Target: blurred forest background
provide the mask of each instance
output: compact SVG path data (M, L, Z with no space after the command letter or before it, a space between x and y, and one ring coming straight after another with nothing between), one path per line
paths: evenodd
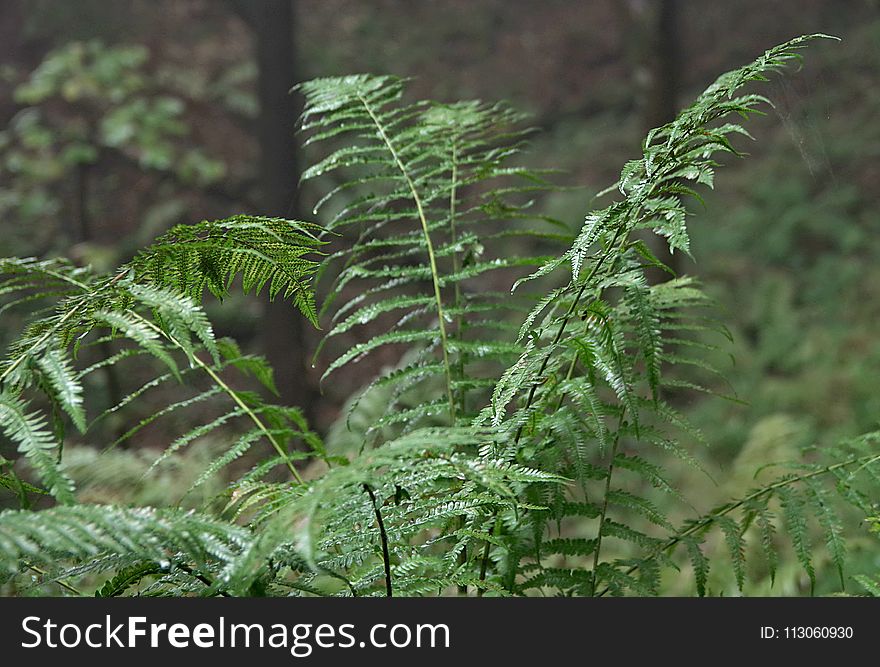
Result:
M693 260L675 257L676 270L699 277L716 297L733 337L725 367L731 392L744 402L689 397L686 412L712 441L703 458L709 470L728 473L787 458L802 446L876 428L880 409L880 339L876 332L880 300L880 3L866 0L542 0L76 0L1 0L0 16L0 256L67 256L102 269L114 267L173 224L246 212L312 220L311 210L322 191L296 188L303 159L293 130L300 100L287 92L297 82L319 76L364 72L413 76L412 96L444 100L505 99L531 114L537 128L528 164L561 170L555 181L574 187L544 195L539 207L578 229L596 194L615 180L623 163L636 155L646 129L665 123L720 73L795 35L823 31L844 39L813 48L803 71L773 81L765 91L777 108L748 127L757 138L748 160L729 162L691 222ZM302 407L319 433L332 432L344 400L383 364L395 363L394 350L364 360L359 376L318 386L322 365L310 362L317 337L291 305L238 296L209 308L219 334L233 336L246 348L269 356L284 400ZM735 475L719 489L705 476L693 479L713 500L729 497L752 483ZM0 313L0 342L4 344L21 329L18 315ZM135 449L160 445L161 430L146 429L130 444ZM120 394L128 379L106 375L106 392Z

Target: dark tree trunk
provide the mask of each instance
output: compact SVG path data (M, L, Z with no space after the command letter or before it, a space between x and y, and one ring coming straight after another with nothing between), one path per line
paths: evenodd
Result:
M658 0L654 16L650 17L651 23L649 28L648 45L644 58L648 76L645 104L644 123L646 131L665 124L675 119L678 111L677 101L679 60L678 55L677 0ZM680 273L683 267L681 254L671 254L666 243L662 238L652 235L649 246L657 257L675 272ZM648 271L648 277L651 282L662 282L670 277L667 272L657 269Z
M92 239L89 205L89 195L90 165L81 163L76 166L73 203L74 209L74 218L76 222L76 228L71 235L74 243L89 243Z
M678 112L677 97L679 85L678 24L677 16L678 12L677 0L657 0L656 15L651 18L648 47L644 55L645 63L648 73L644 120L647 129L662 125L673 120Z
M93 240L93 231L91 221L90 199L91 195L91 178L93 165L86 163L81 163L76 165L74 172L71 210L72 214L67 224L70 228L68 234L71 244L90 244ZM124 395L119 375L115 365L106 365L103 369L109 405L118 405L122 400ZM99 343L100 356L104 359L110 358L116 351L112 342L105 340ZM118 428L113 432L114 439L121 437L124 431ZM95 145L94 139L95 134L92 128L88 134L91 145ZM130 441L126 440L118 445L124 449L130 447Z
M641 94L642 124L644 132L672 121L677 116L680 63L679 55L678 0L656 0L649 2L631 0L619 5L624 23L624 47L633 64ZM664 239L649 232L644 238L652 252L665 264L678 274L683 266L681 254L671 255ZM650 269L647 276L651 282L659 282L668 279L669 275L664 271Z
M247 3L248 21L253 28L258 67L258 93L260 112L258 123L260 196L259 213L298 219L298 183L299 177L298 148L295 137L295 124L301 109L300 97L288 92L297 81L294 42L294 16L292 0L263 0L258 3ZM265 305L262 328L264 352L275 370L276 382L283 401L301 408L309 418L313 417L315 389L311 378L308 347L308 323L289 302L279 298Z

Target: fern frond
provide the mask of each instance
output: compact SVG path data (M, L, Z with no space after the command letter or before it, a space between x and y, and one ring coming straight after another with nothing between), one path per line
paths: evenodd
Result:
M626 163L615 186L619 200L586 215L583 226L569 249L514 285L514 290L526 280L551 277L567 265L570 270L566 285L553 287L526 319L519 336L529 335L530 345L495 386L491 407L483 411L477 424L492 423L514 441L517 456L537 456L544 463L555 461L558 470L567 470L564 457L552 454L555 444L563 452L567 441L579 442L577 457L609 458L603 486L598 492L605 507L599 517L597 547L593 554L592 593L600 580L613 592L639 589L643 582L629 580L630 567L601 561L602 537L611 534L644 549L652 541L606 515L606 509L620 501L668 529L668 520L654 511L654 506L636 503L633 492L620 488L615 473L616 463L631 464L634 459L618 457L620 447L634 448L652 443L699 467L692 455L664 431L672 427L702 442L702 435L662 398L663 386L701 386L699 382L666 377L670 369L691 367L714 374L714 367L693 353L702 349L699 340L690 346L691 337L716 328L714 322L693 313L709 304L695 282L682 278L649 287L644 270L660 263L647 247L631 238L637 230L648 229L665 238L671 252L689 252L686 199L700 195L685 183L712 186L717 153L740 154L730 142L730 136L748 133L725 119L733 113L746 118L768 100L738 90L797 57L797 52L811 37L799 38L770 50L753 63L723 75L673 121L648 133L640 159ZM812 575L799 495L791 497L789 517L801 561ZM744 581L744 568L739 532L729 521L722 521L738 584ZM706 592L707 561L690 531L687 543L701 595ZM576 406L592 417L575 422L567 417L566 405ZM837 549L837 525L826 517L829 543ZM562 420L581 434L560 438ZM652 561L646 582L656 575L656 561ZM586 442L595 443L592 454Z
M83 404L82 387L67 355L66 351L56 348L47 351L37 362L40 369L45 375L48 384L51 390L51 396L69 416L80 432L84 432L86 428L86 418Z
M831 463L796 464L794 472L786 474L741 498L724 504L696 519L689 520L667 539L652 547L632 565L627 564L625 571L630 575L644 564L672 551L679 545L684 544L692 561L701 560L694 549L706 541L707 536L715 527L721 530L733 563L738 587L744 580L748 534L744 528L754 515L757 520L760 548L768 563L772 577L776 569L779 557L778 533L784 528L795 556L810 581L812 591L817 578L810 526L810 508L820 497L824 506L814 515L825 532L828 551L839 575L843 567L846 549L841 526L842 506L849 505L860 511L864 509L858 489L880 471L880 454L866 452L880 437L876 431L855 439L845 440L840 446L823 450L826 457L831 457ZM774 500L781 509L783 521L778 531L768 508ZM705 592L706 579L701 579L703 563L693 562L699 591Z
M0 365L0 386L4 392L7 433L30 459L48 487L70 501L70 488L44 453L51 446L38 437L46 419L29 413L28 400L22 392L33 387L43 390L58 410L67 414L80 432L86 432L87 422L81 383L85 377L99 369L111 370L122 361L146 353L163 363L179 382L188 371L180 368L177 357L184 355L191 368L198 368L210 377L216 389L197 399L181 401L158 411L116 441L127 440L150 421L223 391L257 426L262 424L254 411L216 373L225 364L253 373L273 391L271 372L258 358L243 355L229 342L218 345L210 322L199 304L206 288L222 298L238 275L246 292L268 286L269 296L289 298L314 322L316 315L311 285L321 242L316 236L316 226L279 219L238 216L224 220L177 226L110 277L63 262L9 259L0 261L1 294L24 290L28 297L53 298L55 305L50 314L37 313L23 334L11 346L8 356ZM72 360L84 346L99 350L104 358L77 372ZM161 377L106 409L101 416L116 412L165 378ZM284 451L267 428L261 430L280 455ZM198 357L207 351L211 365ZM299 476L292 464L287 464L294 477Z
M109 506L80 505L54 508L38 512L6 511L0 513L0 568L9 572L17 572L21 560L36 564L54 564L59 561L88 561L108 555L121 556L133 563L147 561L157 564L162 570L189 565L210 570L229 565L253 540L247 530L189 512L144 508L128 509Z
M120 570L95 593L95 597L117 597L124 593L131 587L138 584L146 577L153 575L161 574L163 570L161 566L154 562L146 561Z
M270 299L279 294L285 299L290 299L311 322L318 323L310 280L318 268L316 258L323 243L317 236L320 230L316 225L277 218L237 215L229 218L189 225L177 225L156 240L153 245L139 252L129 265L138 280L160 287L169 287L188 296L196 303L201 303L205 289L221 299L228 293L235 278L241 275L243 291L259 293L266 285Z
M73 503L73 484L57 464L58 444L53 436L47 429L47 423L43 416L35 412L27 413L28 406L20 397L10 394L8 390L0 391L0 428L4 434L18 446L18 451L26 456L40 476L44 484L61 503Z
M336 202L338 209L327 225L334 230L360 229L351 245L329 256L322 272L341 262L322 310L332 311L335 324L325 340L367 326L381 331L331 361L326 373L339 370L388 342L433 342L433 353L423 356L421 378L397 393L418 401L419 389L436 378L445 384L449 423L466 423L470 405L481 393L481 382L472 382L473 373L489 364L506 365L508 348L497 345L479 330L499 324L490 318L507 307L475 290L467 281L541 262L541 258L485 256L501 222L528 219L525 203L516 201L527 191L551 187L536 172L506 165L522 148L524 132L514 129L522 117L507 106L468 102L449 104L403 102L406 82L395 77L355 76L319 79L300 85L306 99L301 128L310 135L306 143L329 146L329 153L305 171L302 180L319 179L334 171L343 180L318 205L315 212ZM529 236L534 232L520 227L504 231ZM402 376L389 373L381 382L394 384ZM478 312L487 313L482 324L472 321Z

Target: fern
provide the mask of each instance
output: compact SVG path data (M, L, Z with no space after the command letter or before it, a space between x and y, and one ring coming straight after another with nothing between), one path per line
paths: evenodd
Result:
M795 556L810 580L811 588L815 586L816 572L812 557L809 525L814 519L824 535L832 561L839 570L842 586L845 549L842 533L843 513L830 502L832 493L837 499L861 512L869 511L864 488L880 470L880 456L871 451L880 434L870 433L857 439L845 441L839 446L825 450L825 456L832 459L833 463L791 464L795 470L737 500L725 504L697 519L691 520L636 561L618 561L628 575L637 570L646 562L651 564L659 554L667 554L683 543L693 559L700 544L705 543L712 530L719 529L724 536L728 552L733 562L738 586L743 587L748 529L755 520L758 525L758 536L751 535L768 561L771 573L775 571L778 548L775 544L776 526L767 508L775 501L780 508ZM694 562L694 570L698 592L702 595L705 591L705 564ZM806 494L822 498L824 503L821 513L811 515ZM605 588L597 594L607 593L611 588Z
M194 563L196 567L214 571L223 564L230 564L249 542L248 532L244 529L189 513L146 508L126 509L107 506L58 507L40 512L38 523L31 512L11 511L0 513L0 567L7 572L16 572L22 560L30 564L52 564L56 558L70 558L98 564L97 558L110 554L121 558L116 564L149 561L164 570L170 570L179 563Z
M18 340L13 342L8 357L0 366L0 382L3 388L3 418L0 426L34 465L51 492L66 503L72 501L72 485L58 466L64 434L46 431L47 419L30 412L23 391L40 386L56 408L66 413L81 433L87 427L82 380L99 366L112 367L129 357L130 347L78 373L70 361L83 347L127 341L164 364L171 371L150 386L175 378L182 381L182 372L175 355L183 355L190 366L207 374L216 387L209 395L222 392L236 406L231 416L246 415L280 455L284 452L279 440L257 415L261 405L248 405L217 373L230 364L223 360L211 324L195 298L201 300L205 287L222 297L237 274L242 276L243 288L258 290L267 283L271 297L281 292L309 316L315 315L310 281L317 265L312 257L322 243L314 237L312 226L282 220L242 217L175 228L110 277L60 263L7 259L0 266L8 276L9 294L26 293L28 298L54 299L57 303L52 313L37 317ZM263 381L271 385L271 373L227 345L225 351L244 370L256 370ZM131 429L116 441L122 442L152 420L202 399L192 399L169 406ZM103 411L102 416L120 409L141 392L134 392ZM181 445L201 435L198 429L177 439ZM299 476L293 464L286 462L292 474ZM210 363L198 355L207 351Z
M503 104L406 102L404 79L365 75L320 79L300 85L307 103L300 123L307 143L323 150L302 180L330 186L316 208L326 226L249 216L175 227L110 276L55 260L0 260L2 306L30 309L31 321L0 367L0 426L57 502L53 508L0 512L0 566L12 579L29 570L75 594L90 589L101 595L287 595L382 596L452 594L656 595L672 570L691 576L698 595L747 590L757 560L773 578L789 551L814 587L820 573L816 550L822 543L844 587L850 516L871 516L880 470L876 433L808 452L769 482L736 499L680 522L668 508L692 502L674 483L678 463L702 469L692 446L708 440L676 409L675 392L716 392L720 375L707 358L730 337L696 280L678 276L652 285L645 271L663 266L636 232L651 229L674 251L690 253L686 201L713 184L717 154L742 155L732 142L747 132L729 118L756 114L767 99L740 89L791 62L814 35L793 40L719 79L674 121L647 134L640 158L625 165L605 207L587 214L577 233L531 209L531 196L553 187L542 173L517 166L528 132L521 116ZM229 340L217 340L201 303L207 292L222 300L240 278L243 289L286 299L314 324L327 317L325 378L389 346L404 348L395 364L353 397L326 445L296 407L273 404L256 391L236 388L243 375L274 391L271 368ZM121 449L164 419L186 422L153 458L145 477L159 473L200 441L213 441L212 454L172 502L194 502L192 491L225 474L225 491L193 511L79 503L63 454L67 421L81 438L122 416L126 424L109 442ZM100 404L89 389L99 370L138 368L122 394ZM42 487L22 481L5 463L0 483L25 504ZM548 254L504 254L512 238ZM138 414L138 404L159 392L160 406ZM311 286L324 280L326 297L318 310ZM873 592L877 582L862 576L856 580Z
M422 584L420 568L411 569L415 561L448 571L444 579L438 572L431 586L443 588L466 579L466 573L457 571L457 563L443 557L443 542L455 543L455 534L426 539L435 527L442 527L461 516L484 516L501 505L518 506L517 485L557 483L559 479L553 475L475 456L473 452L492 437L462 427L456 430L420 429L382 446L347 465L333 468L304 491L298 487L259 487L254 491L261 496L256 522L263 536L243 567L260 567L270 556L275 563L306 570L300 575L312 586L323 573L345 571L350 594L367 595L387 591L389 586L401 592ZM275 551L290 541L292 529L294 533L293 551L279 557ZM389 549L391 562L383 557L383 547ZM383 577L386 568L390 571L393 584Z
M397 78L357 75L316 80L300 85L306 99L301 128L310 135L305 144L331 144L330 153L303 173L304 182L340 171L342 181L320 201L314 212L336 205L326 229L357 234L349 245L331 255L323 270L340 265L321 310L334 314L325 342L364 325L387 329L341 354L326 367L325 377L385 345L418 343L422 353L401 370L377 380L410 395L439 376L446 389L446 424L466 424L479 393L470 382L477 364L506 365L519 348L501 345L488 328L506 313L505 296L479 292L471 280L489 281L489 273L540 263L543 258L491 255L490 241L498 237L499 223L506 223L505 235L541 236L516 222L530 216L523 194L550 187L537 172L507 165L522 147L525 132L514 128L522 117L506 106L469 102L450 104L403 102L405 81ZM419 415L416 404L407 422L412 426L426 422L423 417L443 414L434 402ZM392 399L389 410L399 404Z
M71 503L73 499L73 484L58 466L53 450L57 446L53 434L48 431L45 418L36 412L28 413L28 405L19 397L3 390L0 394L0 427L9 438L18 445L18 451L25 455L39 474L51 493L62 503Z
M548 276L567 264L572 276L565 287L551 291L530 314L520 336L529 331L532 344L495 388L492 402L481 414L477 423L492 424L508 433L515 445L508 455L522 461L527 455L567 476L584 461L584 442L597 442L597 455L606 461L597 490L600 510L596 537L587 541L592 555L590 586L571 581L578 591L596 593L601 589L621 592L643 584L626 578L632 570L622 563L602 563L601 554L606 536L656 555L652 538L642 532L622 531L610 517L618 511L614 501L627 497L630 511L644 513L648 500L619 488L618 456L622 445L659 448L692 463L692 457L667 433L669 426L700 441L702 437L663 398L664 376L675 366L689 365L715 374L714 369L690 351L698 344L693 336L708 327L724 335L725 329L693 311L708 304L695 283L682 278L649 287L644 269L661 265L643 243L630 239L635 230L646 228L666 238L671 252L689 252L684 198L700 196L684 182L712 186L717 153L739 154L728 137L747 132L724 117L734 114L747 118L767 99L755 94L739 94L739 88L798 57L796 52L810 37L804 37L775 48L751 64L722 76L672 122L649 133L643 145L643 157L626 164L615 187L622 199L586 216L585 224L570 249L538 269L525 280ZM727 517L721 523L739 585L745 577L741 528ZM798 496L792 496L787 516L799 557L805 565L808 548ZM686 540L701 593L705 590L706 565L697 541ZM843 557L837 525L832 516L824 515L836 563ZM566 516L564 510L546 515L547 522L561 522ZM537 563L543 560L540 540L533 547ZM568 456L559 457L558 448L569 442ZM540 534L547 528L531 526L528 530ZM653 523L664 523L665 517L652 516ZM613 299L618 289L624 298Z
M320 244L316 236L318 228L313 225L281 219L239 215L216 221L205 221L195 225L177 225L161 237L149 248L140 252L130 266L139 279L161 287L172 287L198 303L206 289L220 299L227 294L235 278L240 275L244 292L260 292L267 284L269 297L274 299L279 293L285 299L290 299L309 320L315 323L317 317L309 278L317 271L316 251Z

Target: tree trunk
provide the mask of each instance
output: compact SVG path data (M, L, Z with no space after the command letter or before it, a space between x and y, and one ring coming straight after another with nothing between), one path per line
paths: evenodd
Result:
M258 93L260 112L258 124L260 195L259 213L290 218L299 218L298 183L300 173L295 133L295 124L301 110L299 95L290 94L291 87L297 82L294 45L294 16L292 0L263 0L258 3L248 4L249 18L253 28L258 67ZM315 389L310 373L308 323L292 305L279 297L265 304L262 327L264 352L275 370L276 383L284 403L300 407L309 418L313 418Z
M678 0L656 0L652 2L632 0L619 6L623 15L626 53L634 61L635 77L641 91L642 125L644 132L674 120L678 111L677 99L680 67L678 48L679 35L678 26ZM671 255L664 239L648 231L644 239L653 253L665 264L678 274L682 267L681 254ZM665 281L669 276L665 271L650 269L647 278L653 283Z
M648 48L645 54L645 62L648 73L648 80L645 103L644 119L645 131L661 126L675 119L678 111L677 99L678 85L678 66L677 0L658 0L649 32ZM674 255L669 252L668 246L661 237L653 235L649 246L656 256L676 273L680 273L683 267L681 254ZM652 282L661 282L671 277L665 271L654 269L648 271L648 279Z
M678 112L677 97L679 82L679 66L677 16L678 12L677 0L658 0L649 35L649 43L644 56L648 75L644 119L647 130L673 121Z

